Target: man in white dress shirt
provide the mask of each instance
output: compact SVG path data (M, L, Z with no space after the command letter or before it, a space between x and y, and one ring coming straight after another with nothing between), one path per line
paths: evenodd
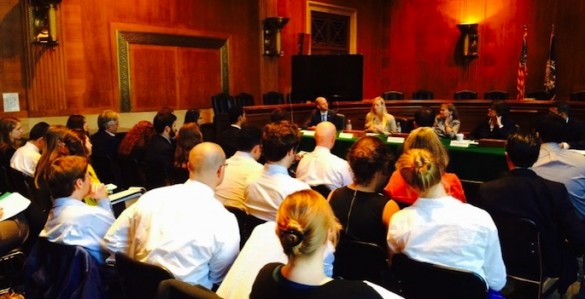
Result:
M316 146L313 152L305 154L300 161L296 170L296 175L298 179L312 186L326 185L329 190L333 190L347 185L352 182L351 170L347 161L336 156L329 151L335 146L336 134L336 129L333 123L327 121L319 123L316 127L314 138L315 138Z
M300 132L295 124L286 121L282 121L278 123L271 123L265 126L262 141L262 150L266 163L260 176L255 180L250 181L245 191L246 203L246 207L249 214L263 221L275 221L277 209L286 196L294 192L301 190L310 189L309 185L294 178L289 175L288 170L295 158L297 149L300 142Z
M29 140L25 145L17 149L13 155L10 162L11 169L12 168L19 171L26 175L33 177L36 167L41 155L40 150L43 147L46 133L48 130L49 124L45 122L39 122L33 126L29 134Z
M186 183L158 188L148 192L120 215L106 235L104 244L110 252L122 252L140 261L165 267L178 279L191 284L199 284L210 289L221 282L238 254L240 237L236 219L214 196L214 189L223 179L225 168L225 155L220 146L214 143L206 142L196 145L190 152L188 165L190 174L190 179Z

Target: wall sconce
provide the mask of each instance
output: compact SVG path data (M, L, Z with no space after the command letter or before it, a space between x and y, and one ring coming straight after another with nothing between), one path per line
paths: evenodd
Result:
M38 44L54 47L58 45L57 32L57 24L56 13L57 5L63 0L31 0L32 28L33 32L34 42Z
M479 56L478 53L479 33L478 35L478 24L458 24L457 27L461 32L461 53L463 57L470 58L476 58Z
M263 56L281 56L284 54L281 50L281 41L280 32L282 28L286 25L290 18L282 17L269 17L263 20L264 29L263 30Z

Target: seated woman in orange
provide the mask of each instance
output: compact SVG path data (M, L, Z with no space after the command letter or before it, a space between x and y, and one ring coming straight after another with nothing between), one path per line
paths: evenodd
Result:
M376 97L372 102L372 106L370 111L366 116L365 130L368 132L378 133L381 134L388 135L397 131L397 127L395 119L392 115L388 113L385 104L384 99L380 97Z
M442 176L442 182L447 194L466 203L466 199L461 182L456 174L448 173L445 171L449 162L449 157L445 148L437 135L431 127L421 127L412 131L404 143L404 152L413 149L427 149L438 161ZM394 171L384 190L389 197L398 202L405 205L410 205L414 203L419 196L418 191L410 187L398 171Z

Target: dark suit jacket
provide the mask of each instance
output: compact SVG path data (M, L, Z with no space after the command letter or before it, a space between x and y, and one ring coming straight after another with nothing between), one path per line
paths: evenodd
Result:
M489 122L489 118L486 118L479 123L471 133L472 138L477 139L487 138L494 139L507 139L509 135L516 133L517 129L515 122L514 122L507 117L502 117L503 128L495 127L490 131Z
M175 147L173 142L170 142L165 138L159 134L159 135L154 136L146 151L144 159L145 161L145 171L147 182L147 189L168 185L170 184L170 177L173 167L174 155Z
M573 118L569 118L569 120L566 125L566 140L570 146L571 149L577 149L581 150L585 149L585 122Z
M118 148L119 144L119 140L116 136L112 136L104 130L100 130L94 134L90 138L91 142L93 146L92 152L92 156L98 156L103 157L108 156L111 158L117 157Z
M311 112L311 113L309 117L303 124L302 128L306 129L306 128L310 127L315 126L322 121L320 112L317 108ZM340 117L338 117L336 112L332 110L328 110L327 113L327 121L332 122L336 127L338 131L343 129L343 124Z
M218 139L218 143L222 148L227 158L232 157L237 150L237 142L236 142L238 134L240 131L240 129L236 127L230 125L228 128L221 133Z
M570 253L564 241L565 237L575 249L582 251L585 247L585 226L578 217L574 208L569 200L567 190L563 184L547 180L538 176L531 169L519 169L512 170L509 175L493 181L484 183L480 186L479 195L479 206L483 208L493 216L527 218L535 222L541 231L542 248L546 274L570 273L576 268L576 257ZM575 281L566 275L562 278Z

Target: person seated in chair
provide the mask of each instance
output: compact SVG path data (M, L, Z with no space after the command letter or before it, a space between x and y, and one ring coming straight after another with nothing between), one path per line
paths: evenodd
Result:
M98 117L97 121L98 127L98 131L90 137L91 141L94 147L92 155L96 157L106 157L113 158L117 157L119 142L119 140L116 136L119 125L119 115L117 112L110 110L104 110Z
M315 129L316 125L323 121L328 121L334 124L337 130L339 131L343 129L343 124L335 111L329 109L328 100L324 97L318 97L315 101L316 109L312 111L310 115L305 121L302 126L303 129Z
M489 288L495 291L501 290L506 285L506 271L502 256L497 229L491 217L486 211L460 201L448 195L442 183L442 167L437 158L425 149L410 149L401 156L396 164L396 168L409 186L417 191L420 196L412 206L403 209L394 214L390 222L387 237L389 248L392 252L405 254L412 259L469 271L476 273L485 280Z
M577 279L577 258L566 245L570 244L577 252L583 252L585 248L585 225L579 218L574 207L570 202L567 190L562 183L550 181L539 176L531 169L538 158L540 150L540 141L535 135L514 134L508 138L506 146L506 157L510 171L509 175L480 185L479 194L479 205L495 217L503 217L526 218L532 220L540 229L540 234L545 274L550 277L561 277L559 292L564 293L567 287ZM565 237L570 243L565 242ZM514 229L512 228L499 228L503 229Z
M461 123L458 117L458 113L456 107L451 103L446 104L442 104L439 113L436 117L433 127L435 131L440 137L454 139L459 130Z
M33 177L38 162L41 156L41 150L44 146L45 136L49 128L49 124L45 122L39 122L33 126L29 134L29 139L25 145L17 149L10 161L10 166L14 169L28 176Z
M316 145L313 151L302 156L296 169L296 178L312 186L324 185L330 190L346 186L351 183L352 179L349 164L345 160L338 157L330 152L335 144L336 138L336 129L333 123L327 121L319 123L316 127L314 136Z
M570 149L585 150L585 122L574 118L570 116L570 108L569 104L565 102L561 102L557 101L548 110L553 114L557 115L564 119L566 124L565 127L565 136L564 140L561 144L561 148Z
M377 133L387 135L397 132L397 126L395 118L390 114L387 111L384 99L380 97L376 97L372 102L371 111L367 113L366 117L365 130L369 132Z
M226 158L230 158L237 150L236 138L238 133L246 122L246 115L244 111L243 107L237 106L232 106L228 112L229 122L230 120L230 126L226 129L219 135L218 142L222 148L226 155Z
M176 123L177 117L168 109L162 109L154 116L153 125L157 134L152 139L146 150L144 158L146 166L147 188L152 189L158 187L170 185L170 174L172 173L175 148Z
M88 158L77 156L64 156L53 161L46 172L46 179L51 195L55 199L45 226L41 232L39 237L45 237L51 242L69 245L83 246L100 263L105 263L105 256L101 248L101 243L107 231L115 220L106 188L103 184L92 184L88 169ZM98 206L90 206L82 202L87 196L98 199Z
M484 139L484 138L505 140L510 135L516 132L518 129L517 125L510 119L509 114L510 107L504 100L500 100L498 101L494 101L488 109L487 117L478 124L472 132L471 135L473 139Z

